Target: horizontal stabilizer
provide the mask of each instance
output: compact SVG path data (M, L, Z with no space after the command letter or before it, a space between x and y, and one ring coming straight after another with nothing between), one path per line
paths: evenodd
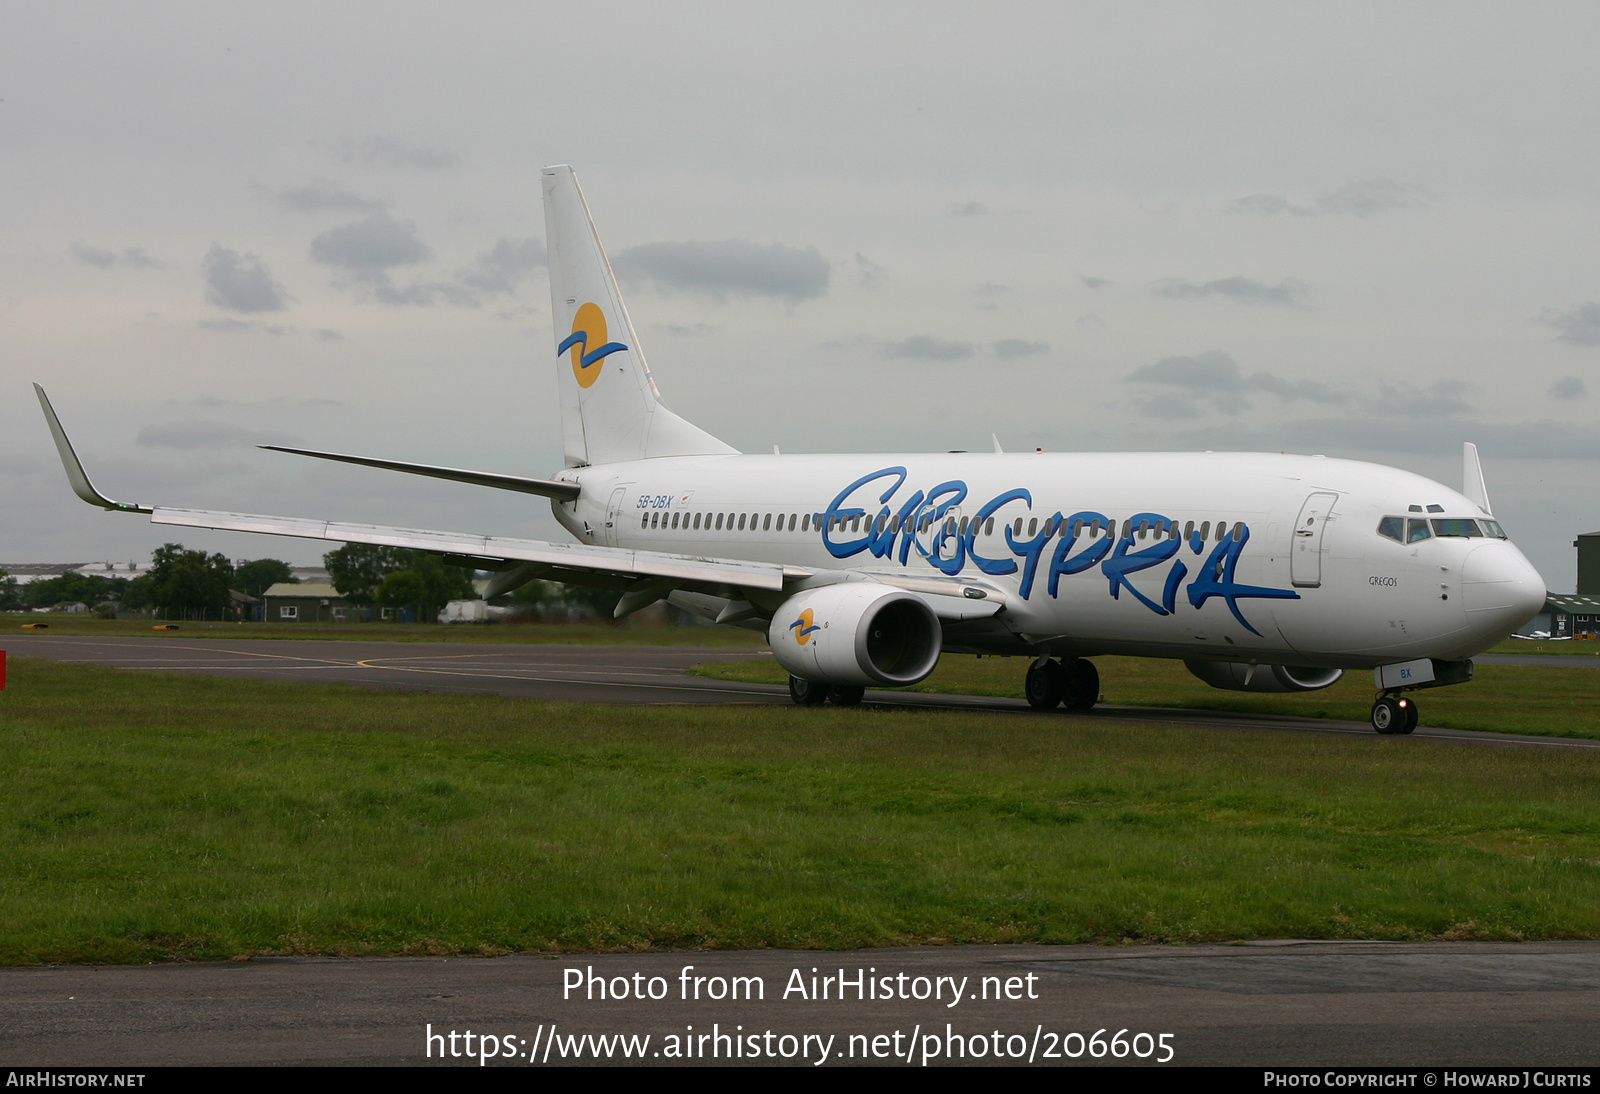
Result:
M352 455L300 449L274 445L259 445L264 449L466 483L498 489L534 494L562 500L573 500L580 494L577 484L553 480L537 479L438 466L417 464Z

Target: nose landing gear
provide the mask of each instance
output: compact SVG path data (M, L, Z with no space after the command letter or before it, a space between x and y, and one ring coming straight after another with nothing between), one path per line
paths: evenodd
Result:
M1030 706L1037 710L1050 710L1062 705L1069 711L1086 711L1092 708L1099 698L1099 684L1098 671L1092 662L1079 658L1062 661L1041 659L1034 662L1028 670L1025 682L1025 694Z
M1383 695L1374 702L1371 712L1371 724L1377 733L1387 735L1401 735L1411 733L1418 725L1418 708L1414 701L1402 695Z

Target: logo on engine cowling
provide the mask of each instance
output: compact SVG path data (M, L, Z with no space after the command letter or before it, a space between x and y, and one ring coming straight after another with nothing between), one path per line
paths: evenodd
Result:
M810 635L821 628L814 623L813 610L808 608L802 611L797 619L789 625L789 629L793 632L798 644L803 646L808 643Z

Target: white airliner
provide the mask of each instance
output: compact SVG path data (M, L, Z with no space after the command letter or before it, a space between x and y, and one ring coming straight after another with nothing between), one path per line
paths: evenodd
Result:
M1472 656L1501 641L1541 609L1546 584L1493 518L1475 447L1465 444L1463 493L1399 469L1312 455L1205 453L971 453L890 455L745 455L688 422L663 405L572 169L557 165L542 172L566 468L545 480L323 452L282 451L546 496L576 544L118 503L93 488L41 388L36 389L74 492L103 509L150 513L153 523L411 548L494 573L489 597L541 577L622 590L619 617L661 599L708 619L764 630L799 705L859 703L865 687L914 685L934 671L941 651L1027 657L1026 696L1035 708L1089 709L1100 695L1095 654L1177 658L1211 686L1244 691L1301 692L1331 686L1346 669L1375 669L1374 728L1381 733L1409 733L1418 717L1408 691L1469 680Z

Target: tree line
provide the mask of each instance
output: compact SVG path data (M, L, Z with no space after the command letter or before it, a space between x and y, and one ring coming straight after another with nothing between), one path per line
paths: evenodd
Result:
M151 612L162 618L182 620L228 619L241 610L229 593L236 590L258 600L271 585L298 582L288 563L275 559L258 559L235 566L226 556L169 543L153 552L150 573L131 579L73 572L23 585L0 570L0 611L19 611L81 601L93 611ZM449 565L437 555L405 549L349 543L322 556L332 583L342 598L360 608L412 609L418 622L432 622L448 601L475 597L471 569ZM619 595L616 591L535 580L510 594L511 606L538 618L554 620L566 617L573 608L608 620Z

